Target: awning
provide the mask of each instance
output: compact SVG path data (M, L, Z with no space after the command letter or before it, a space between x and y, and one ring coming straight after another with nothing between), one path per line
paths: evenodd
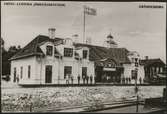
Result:
M164 74L157 74L158 77L163 78L167 78L167 76Z
M164 74L156 74L152 76L155 78L167 78L167 76Z

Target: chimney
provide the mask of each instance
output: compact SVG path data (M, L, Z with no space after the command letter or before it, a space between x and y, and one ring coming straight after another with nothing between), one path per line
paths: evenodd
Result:
M145 56L145 60L148 60L150 58L147 56Z
M49 28L48 31L49 38L54 39L55 37L55 30L57 29L53 28Z
M79 35L78 34L74 34L73 36L72 34L73 41L76 43L80 42L79 41L78 37Z

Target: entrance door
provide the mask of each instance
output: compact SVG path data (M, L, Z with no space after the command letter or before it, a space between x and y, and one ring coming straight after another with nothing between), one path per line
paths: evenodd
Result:
M51 65L47 65L45 69L45 83L52 83L52 66Z
M82 67L82 77L85 76L87 76L87 67Z
M71 75L72 73L72 66L64 66L64 78L65 80L67 75Z

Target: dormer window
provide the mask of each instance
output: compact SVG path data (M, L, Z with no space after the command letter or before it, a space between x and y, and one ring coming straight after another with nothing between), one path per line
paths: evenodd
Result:
M47 46L46 49L46 55L52 56L53 54L53 46Z
M136 62L135 61L135 58L132 58L132 63Z
M64 56L67 57L72 57L73 55L73 48L64 48Z
M86 59L88 54L88 51L87 50L83 50L83 59Z
M138 60L138 58L135 58L135 62L139 61Z
M57 56L59 54L55 46L54 48L54 55Z

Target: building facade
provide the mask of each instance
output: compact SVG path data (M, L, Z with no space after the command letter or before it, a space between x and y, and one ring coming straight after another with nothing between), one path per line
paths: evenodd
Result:
M166 81L165 83L166 77L166 68L165 64L162 60L158 58L156 59L149 59L147 55L145 58L146 59L140 60L140 64L144 66L145 76L145 82L148 83L164 83L165 85Z
M51 28L53 29L49 29L49 36L39 35L28 44L24 48L11 58L11 81L22 85L27 84L66 84L71 83L76 84L80 83L81 84L86 83L88 84L97 82L98 83L119 83L131 84L135 83L135 82L132 76L132 71L136 69L138 70L138 74L137 81L139 83L143 83L144 75L144 66L139 64L140 57L137 52L131 52L124 48L118 48L117 43L115 43L111 34L107 36L107 41L108 45L104 46L97 46L93 45L74 42L69 38L64 39L55 37L55 29Z
M71 83L78 84L78 78L80 75L80 83L87 82L86 78L88 75L88 83L94 83L94 75L95 77L94 68L94 61L90 61L89 58L89 49L86 47L76 48L73 44L73 43L69 38L65 39L55 38L53 39L46 36L41 35L37 36L37 37L21 50L21 51L11 58L11 81L16 82L20 84L66 84L67 82Z

